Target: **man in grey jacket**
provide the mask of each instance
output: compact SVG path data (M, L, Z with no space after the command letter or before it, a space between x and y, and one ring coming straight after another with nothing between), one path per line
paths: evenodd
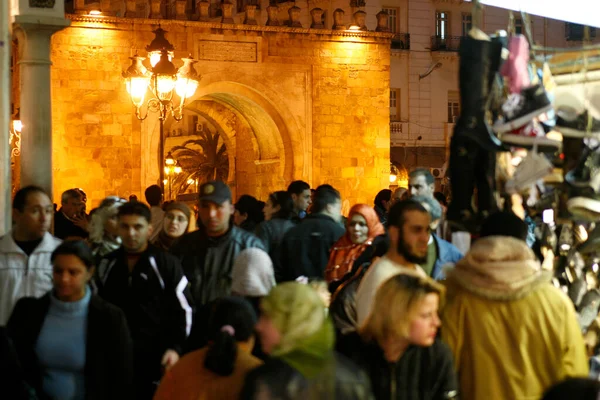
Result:
M47 293L52 287L52 265L50 259L52 252L62 241L52 236L49 232L54 211L52 202L47 194L42 188L35 186L27 186L18 191L13 200L13 229L8 233L0 238L0 326L5 325L11 314L14 306L21 297L40 297Z
M190 283L190 288L197 310L195 314L192 333L191 337L197 337L194 331L198 325L206 326L206 321L195 322L206 317L207 311L205 306L217 299L229 295L231 290L231 274L234 261L237 255L244 249L255 247L265 250L265 246L255 235L235 226L232 221L232 217L234 210L230 188L223 181L213 181L203 184L200 189L199 210L199 229L185 235L178 240L171 249L171 253L180 259L185 274ZM201 339L197 344L191 347L203 344Z

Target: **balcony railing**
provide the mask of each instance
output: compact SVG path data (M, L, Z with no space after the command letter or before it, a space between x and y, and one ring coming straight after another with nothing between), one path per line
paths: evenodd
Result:
M391 45L391 49L394 50L409 50L410 48L410 34L408 33L395 33L394 37L392 38Z
M443 38L439 36L431 36L431 51L440 51L455 52L459 50L459 47L462 36L447 36Z

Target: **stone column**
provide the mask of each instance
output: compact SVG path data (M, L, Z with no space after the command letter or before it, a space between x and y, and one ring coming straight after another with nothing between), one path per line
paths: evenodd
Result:
M388 22L388 13L384 11L380 11L376 16L377 20L377 26L376 31L379 32L387 32L389 31Z
M175 19L180 20L187 20L187 16L185 12L187 1L188 0L176 0L175 6L176 10L176 15Z
M152 19L162 19L163 17L161 10L162 2L162 0L150 0L150 5L151 9L149 18Z
M346 28L345 24L344 23L344 10L338 8L334 11L333 16L333 20L334 20L332 28L334 30L345 30Z
M196 3L198 15L198 20L201 21L209 21L210 17L209 14L210 2L205 0L200 0Z
M256 5L247 4L246 6L245 4L245 17L243 23L249 25L257 25L256 14Z
M354 18L354 24L359 27L360 30L367 30L367 28L365 24L366 16L366 12L362 11L358 10L360 11L355 12L353 16Z
M301 29L302 25L300 21L299 21L301 9L296 6L294 6L289 9L288 10L289 19L288 24L289 27L300 27Z
M11 101L10 96L11 79L10 74L11 44L9 1L0 1L0 87L4 89L0 91L0 198L0 236L6 234L11 228L11 167L9 137L9 133L8 129L11 123L10 106Z
M137 15L136 0L126 0L126 11L124 17L129 18L133 18L137 17Z
M23 124L21 136L21 172L20 181L22 186L34 184L40 186L52 194L52 130L51 107L50 45L51 37L54 33L69 26L71 22L65 18L18 15L15 18L14 29L19 41L20 89L20 117Z
M222 19L221 22L223 23L230 24L234 24L234 21L232 16L233 8L233 4L231 3L225 2L221 4L222 15Z
M267 19L266 26L279 26L280 22L278 18L278 6L276 5L271 5L267 7L267 14L268 18Z
M323 10L320 8L315 8L310 11L310 12L312 19L311 28L316 29L324 29L324 25L322 20Z

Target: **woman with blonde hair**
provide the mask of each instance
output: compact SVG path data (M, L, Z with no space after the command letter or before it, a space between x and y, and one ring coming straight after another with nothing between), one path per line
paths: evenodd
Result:
M437 309L444 294L444 287L429 278L410 274L400 274L394 276L381 285L377 292L372 312L360 329L360 335L347 355L365 370L370 377L376 399L428 400L458 399L458 385L450 349L436 335L441 324Z

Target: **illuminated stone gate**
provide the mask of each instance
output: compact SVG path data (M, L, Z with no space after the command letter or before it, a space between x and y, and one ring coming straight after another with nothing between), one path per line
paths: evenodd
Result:
M142 122L136 119L121 73L130 63L128 58L137 52L145 56L144 48L154 37L152 31L159 21L176 49L175 59L191 55L200 62L195 67L201 75L200 85L194 97L187 102L186 115L196 115L217 128L227 146L230 166L228 180L237 195L245 193L264 199L269 192L285 188L293 179L304 179L314 186L327 182L338 188L349 203L362 202L371 203L375 193L389 184L389 95L390 33L356 32L189 21L134 19L112 17L98 18L70 15L71 26L53 35L51 48L52 70L53 188L55 202L63 190L77 186L86 189L94 207L106 195L142 195L145 187L158 181L158 158L159 128L157 115L151 115ZM168 119L164 131L173 130L175 122Z

